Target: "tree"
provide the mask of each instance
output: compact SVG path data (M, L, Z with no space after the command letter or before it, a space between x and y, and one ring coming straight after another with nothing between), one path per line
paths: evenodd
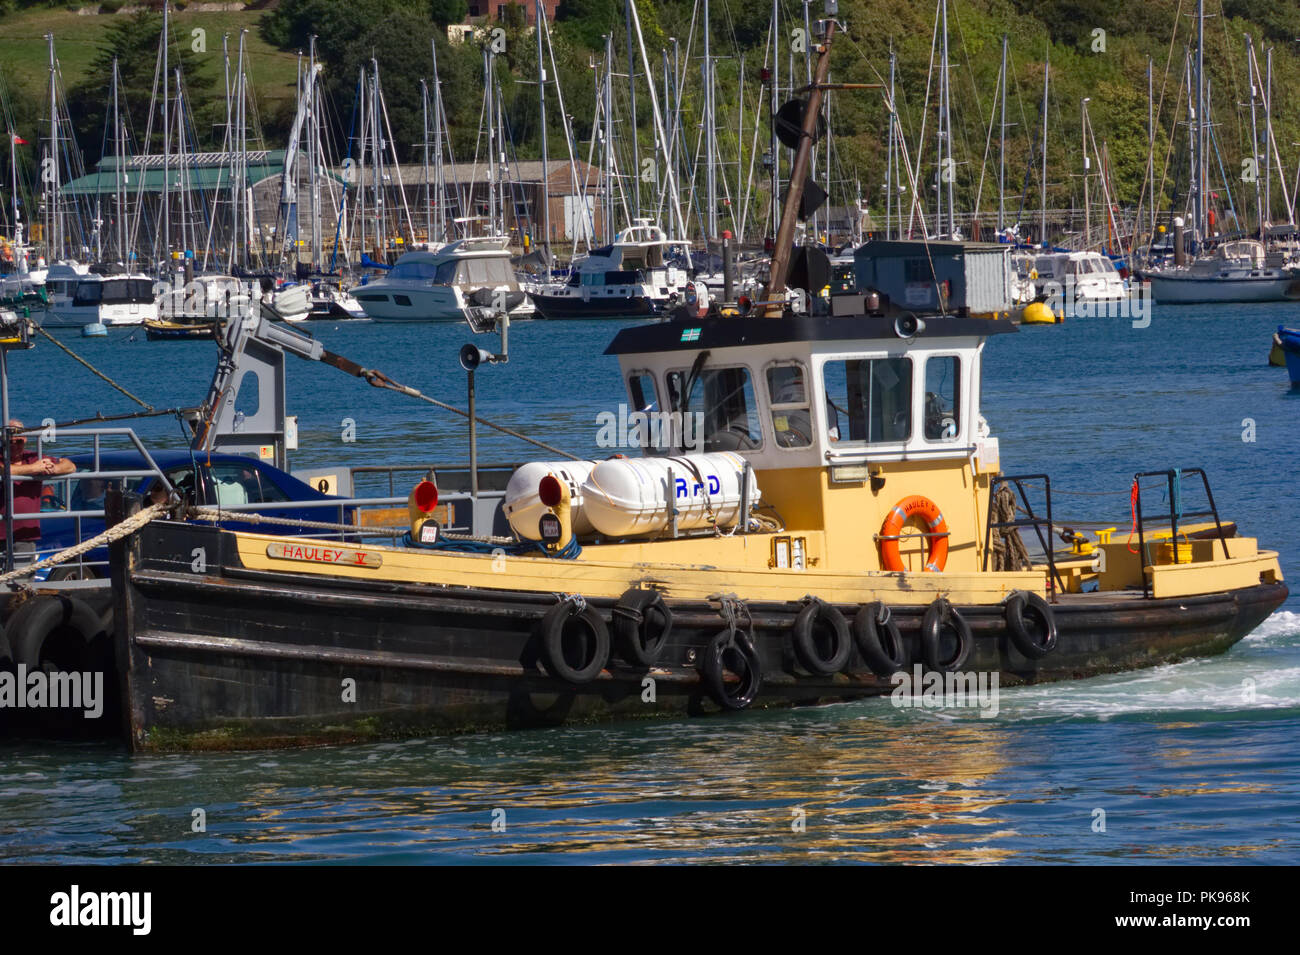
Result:
M161 14L143 10L129 17L115 16L105 32L85 78L68 92L69 111L89 166L113 149L111 137L106 141L105 129L113 107L110 97L113 75L113 61L117 59L119 79L118 107L139 152L161 151L163 140L162 118L155 113L151 142L143 142L148 123L156 71L160 65L158 50L163 20ZM188 38L173 31L168 44L169 84L174 98L176 69L180 70L183 88L200 140L197 148L209 148L211 127L218 111L213 89L215 80L188 44Z
M433 22L444 27L448 25L463 22L468 14L468 5L466 0L429 0L429 14Z

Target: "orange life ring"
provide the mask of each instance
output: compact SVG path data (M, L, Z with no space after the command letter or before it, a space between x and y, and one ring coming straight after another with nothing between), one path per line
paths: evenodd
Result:
M937 505L923 496L914 495L903 499L892 508L882 526L880 534L881 558L884 569L890 571L902 571L906 569L900 555L899 536L904 525L911 516L918 515L925 521L928 531L936 536L929 538L930 543L929 558L925 566L926 571L943 572L948 552L948 528L941 512Z

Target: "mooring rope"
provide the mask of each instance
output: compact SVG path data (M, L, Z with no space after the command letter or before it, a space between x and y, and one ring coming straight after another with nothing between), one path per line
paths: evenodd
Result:
M32 326L35 330L48 339L67 354L115 389L149 411L155 411L154 407L130 392L73 351L38 324L32 321Z
M131 534L168 510L169 504L159 503L148 507L99 534L63 551L0 576L0 584L9 584L13 581L67 561L105 544L110 544Z

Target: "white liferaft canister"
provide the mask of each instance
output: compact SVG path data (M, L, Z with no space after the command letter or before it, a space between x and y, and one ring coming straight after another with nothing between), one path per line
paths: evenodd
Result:
M571 522L574 533L580 535L592 533L593 528L584 513L581 489L595 465L595 461L559 461L555 462L530 462L517 469L509 479L503 504L503 511L515 533L527 540L540 540L539 520L549 509L540 501L539 486L542 479L552 474L567 484L571 499Z
M745 462L741 456L730 452L667 457L619 458L599 462L592 469L581 490L584 516L600 534L611 537L635 536L662 531L671 524L671 506L677 507L677 526L680 531L717 525L724 527L734 526L739 518ZM749 475L748 501L751 507L759 501L759 490L751 468Z

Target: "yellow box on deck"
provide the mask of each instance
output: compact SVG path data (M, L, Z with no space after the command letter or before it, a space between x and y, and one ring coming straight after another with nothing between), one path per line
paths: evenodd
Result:
M1189 542L1179 542L1175 544L1168 542L1155 544L1155 564L1160 565L1191 563L1193 559L1193 545Z

